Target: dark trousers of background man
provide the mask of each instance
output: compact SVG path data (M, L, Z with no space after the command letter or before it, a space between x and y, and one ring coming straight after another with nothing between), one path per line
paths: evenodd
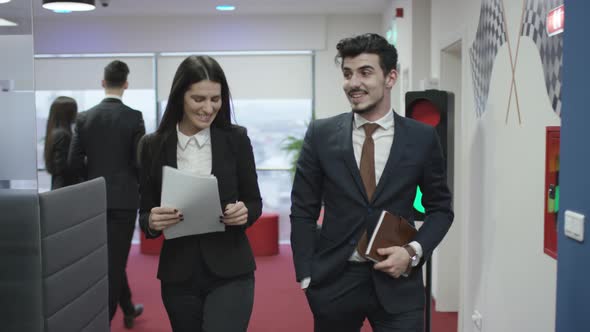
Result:
M128 281L126 272L123 277L122 282L120 289L121 289L119 297L119 304L122 310L125 315L134 315L135 311L134 305L131 299L131 292Z
M137 210L107 209L107 226L108 256L109 260L108 264L109 290L109 312L111 321L115 313L120 299L126 302L131 298L126 276L126 267L137 215ZM127 285L126 289L124 288L126 283ZM129 293L128 297L125 293Z

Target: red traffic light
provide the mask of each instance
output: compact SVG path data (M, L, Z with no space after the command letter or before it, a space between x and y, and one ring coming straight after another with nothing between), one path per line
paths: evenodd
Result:
M425 99L421 99L414 102L412 105L410 111L412 115L408 114L409 117L421 122L428 124L434 127L440 124L441 118L441 112L439 108L434 104L430 101Z

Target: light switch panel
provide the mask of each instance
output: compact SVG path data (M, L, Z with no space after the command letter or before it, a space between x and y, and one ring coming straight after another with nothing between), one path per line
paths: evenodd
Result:
M584 238L584 222L585 216L581 214L572 211L566 210L565 213L565 220L564 227L565 235L569 237L578 241L583 242Z

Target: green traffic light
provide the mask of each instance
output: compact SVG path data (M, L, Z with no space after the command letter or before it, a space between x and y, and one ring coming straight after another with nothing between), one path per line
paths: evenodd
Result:
M413 206L415 210L421 213L425 213L425 209L423 205L422 204L422 193L419 186L418 188L417 186L417 190Z
M555 212L557 212L559 211L559 207L560 193L559 185L557 185L555 191Z

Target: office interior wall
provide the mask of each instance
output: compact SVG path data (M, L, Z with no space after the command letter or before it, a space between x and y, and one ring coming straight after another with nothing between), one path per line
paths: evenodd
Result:
M469 48L475 34L479 17L479 11L482 0L475 1L459 0L445 0L441 1L432 1L431 12L431 41L430 39L432 56L430 57L431 77L439 77L440 73L440 57L437 55L440 49L452 43L456 40L469 32L470 36L469 45L463 46ZM468 53L463 54L468 58Z
M35 53L125 53L148 52L174 52L264 50L300 50L321 49L325 47L326 17L309 15L245 15L222 16L188 16L144 17L140 16L128 17L97 17L93 16L81 17L71 16L55 18L38 17L35 21Z
M432 46L431 55L432 77L440 77L440 50L454 40L462 38L462 93L461 131L461 140L457 146L462 150L461 165L455 165L464 170L456 190L463 190L462 201L454 203L459 215L463 216L461 264L462 291L460 309L460 331L478 331L470 318L475 309L483 315L483 331L553 331L555 319L555 303L556 261L543 253L544 165L544 144L545 127L560 125L560 120L551 107L547 96L539 53L534 43L529 38L521 37L515 77L521 118L519 122L514 94L509 105L512 72L508 43L504 43L495 57L486 109L481 118L475 115L469 50L473 42L479 21L480 1L445 0L432 2L431 16ZM503 1L508 34L514 60L519 33L522 2ZM506 122L508 107L511 111Z
M312 99L312 59L311 54L292 55L288 54L278 54L276 55L213 55L223 69L231 89L232 98L237 99ZM179 65L187 56L163 56L158 58L158 96L160 100L166 100L169 95L174 75Z
M123 61L129 66L130 72L128 77L129 85L129 89L152 89L155 87L154 80L154 74L153 57L112 57L94 57L86 58L76 57L58 58L54 57L50 58L39 58L35 59L35 83L36 90L103 90L101 83L105 66L112 61L116 59Z
M590 217L590 196L587 191L590 186L590 177L587 172L590 167L590 157L588 145L590 134L588 130L590 114L587 110L588 101L587 88L587 62L590 55L590 48L587 42L587 13L590 9L590 3L583 1L575 1L565 0L567 23L564 39L564 66L563 78L566 89L563 93L563 125L561 129L560 174L561 200L560 205L559 222L557 287L556 332L573 332L590 330L590 317L587 304L590 297L590 266L585 263L590 261L589 221ZM564 213L566 209L585 215L585 234L583 244L563 235Z
M413 46L413 4L411 0L390 0L383 15L383 31L388 31L395 23L395 28L397 36L397 41L396 46L398 53L398 80L392 91L392 105L399 114L405 115L405 93L412 90L412 77L413 71L411 71L413 60L412 54ZM395 17L396 9L398 8L403 9L403 17Z
M413 78L411 88L413 90L422 90L425 82L430 78L430 63L429 59L431 55L431 46L429 41L431 40L430 18L431 0L412 0L412 46L411 50L412 54L412 61L416 64L412 69L412 76Z

